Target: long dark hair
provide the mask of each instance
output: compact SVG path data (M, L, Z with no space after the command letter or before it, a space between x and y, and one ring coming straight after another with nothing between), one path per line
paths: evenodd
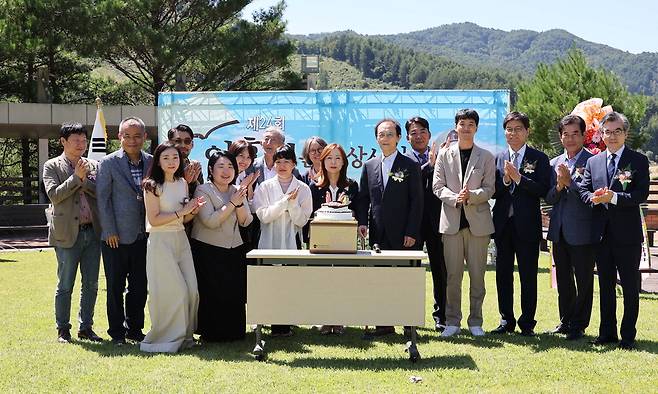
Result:
M347 158L346 154L343 148L339 144L333 143L326 146L323 150L320 157L321 163L321 168L320 172L317 176L317 186L320 188L328 187L330 184L329 179L325 165L325 159L331 154L332 150L336 149L338 150L343 161L343 165L341 169L339 174L339 178L337 184L338 187L345 188L349 186L349 181L347 177L347 169L349 164Z
M177 180L184 177L184 165L182 153L177 146L168 141L157 146L153 155L152 161L147 173L142 182L143 189L154 194L154 195L158 196L157 187L165 183L165 176L159 162L161 156L164 151L170 149L174 149L178 152L179 158L179 165L174 174L174 179Z

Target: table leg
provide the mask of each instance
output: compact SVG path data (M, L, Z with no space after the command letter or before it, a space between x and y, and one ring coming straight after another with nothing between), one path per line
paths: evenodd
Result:
M415 363L421 358L419 352L417 348L417 331L415 326L410 326L411 336L411 340L407 343L407 347L406 349L409 354L409 358L411 362Z

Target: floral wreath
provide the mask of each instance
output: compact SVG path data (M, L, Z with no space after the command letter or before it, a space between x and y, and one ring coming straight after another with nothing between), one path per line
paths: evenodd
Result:
M602 138L602 132L600 126L600 122L605 115L613 111L612 107L609 105L602 108L603 100L600 98L590 98L590 99L582 102L576 105L571 114L580 116L585 122L586 126L584 143L584 147L591 153L595 155L606 149L606 146Z

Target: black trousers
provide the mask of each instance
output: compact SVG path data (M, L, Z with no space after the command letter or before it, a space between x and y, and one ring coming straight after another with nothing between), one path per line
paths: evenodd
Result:
M432 315L435 322L436 323L445 325L446 297L447 273L444 256L442 239L440 234L434 234L431 228L423 228L423 239L426 246L429 259L433 285L433 294L434 302ZM423 242L420 242L418 249L422 251Z
M245 252L245 248L241 246L233 249L229 249L213 246L197 240L192 240L192 249L199 293L199 301L197 333L201 335L204 341L212 342L240 340L245 338L246 316L245 310L247 278Z
M634 342L636 335L636 324L639 312L639 283L638 279L642 245L640 243L629 245L617 245L606 232L599 247L596 264L599 278L601 323L599 329L599 336L603 338L617 338L616 299L617 272L619 274L619 278L623 292L623 298L624 310L620 329L621 339L626 342Z
M109 328L107 332L113 339L123 339L127 333L141 333L144 326L144 310L147 298L146 251L146 240L145 238L130 244L120 244L117 249L110 248L104 241L101 248L107 285L107 300L106 304ZM124 291L125 293L125 310L124 307Z
M519 239L512 216L507 221L499 237L494 238L497 250L496 265L496 280L499 312L502 319L506 321L508 326L514 327L516 323L513 307L514 281L513 275L515 256L517 261L521 289L521 315L518 320L518 324L521 329L534 329L536 322L535 317L537 302L537 283L539 248L539 241L530 242Z
M566 325L572 331L585 330L590 322L593 294L593 276L595 249L595 245L569 245L561 233L559 242L553 242L552 253L555 264L557 282L559 314L562 325Z

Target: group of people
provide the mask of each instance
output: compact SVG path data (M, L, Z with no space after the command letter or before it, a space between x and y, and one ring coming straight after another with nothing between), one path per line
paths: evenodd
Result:
M540 199L552 205L549 233L557 272L560 323L554 332L566 334L568 339L580 339L589 323L593 294L593 269L596 262L601 292L601 324L596 343L618 342L615 288L618 272L624 295L624 314L621 325L621 348L634 348L639 301L638 274L642 237L639 206L649 195L648 159L624 145L630 127L624 115L612 111L601 122L606 151L593 156L583 148L585 122L572 114L561 120L558 131L566 152L550 161L545 154L528 146L529 120L524 113L510 112L502 123L508 147L496 156L474 143L480 119L475 110L463 109L455 115L455 130L441 143L432 140L428 120L415 116L404 123L409 150L404 154L398 150L403 127L390 117L378 122L373 133L382 153L364 163L359 183L347 177L348 158L342 146L313 136L305 142L301 156L308 170L299 174L294 146L286 144L283 131L273 126L265 130L262 140L263 156L256 158L257 149L246 140L235 140L228 149L210 153L205 181L200 163L189 158L195 136L189 126L179 125L168 131L168 139L149 154L141 149L147 136L144 123L134 116L119 123L120 149L97 162L83 157L87 147L87 130L80 124L63 124L60 134L63 154L46 162L42 179L52 206L48 241L55 247L58 265L55 311L59 342L71 342L70 303L78 265L82 278L78 339L102 341L92 328L101 254L107 282L108 335L116 346L136 341L145 352L175 352L193 345L195 333L205 342L238 340L245 337L247 251L254 249L300 249L309 241L308 222L324 202L348 200L358 222L358 235L369 240L370 246L386 250L427 249L433 282L435 328L446 338L459 333L462 319L461 294L464 265L468 271L470 308L467 323L472 336L484 336L482 311L488 244L493 236L497 248L496 284L501 321L494 334L513 332L518 324L521 335L534 336L539 248L542 235ZM516 258L521 286L521 314L516 318L513 307L513 271ZM272 325L272 335L287 336L294 334L289 325ZM144 336L144 310L148 298L151 330ZM343 326L321 326L321 334L343 333ZM377 326L371 335L394 334L394 327ZM492 211L488 200L496 200Z

